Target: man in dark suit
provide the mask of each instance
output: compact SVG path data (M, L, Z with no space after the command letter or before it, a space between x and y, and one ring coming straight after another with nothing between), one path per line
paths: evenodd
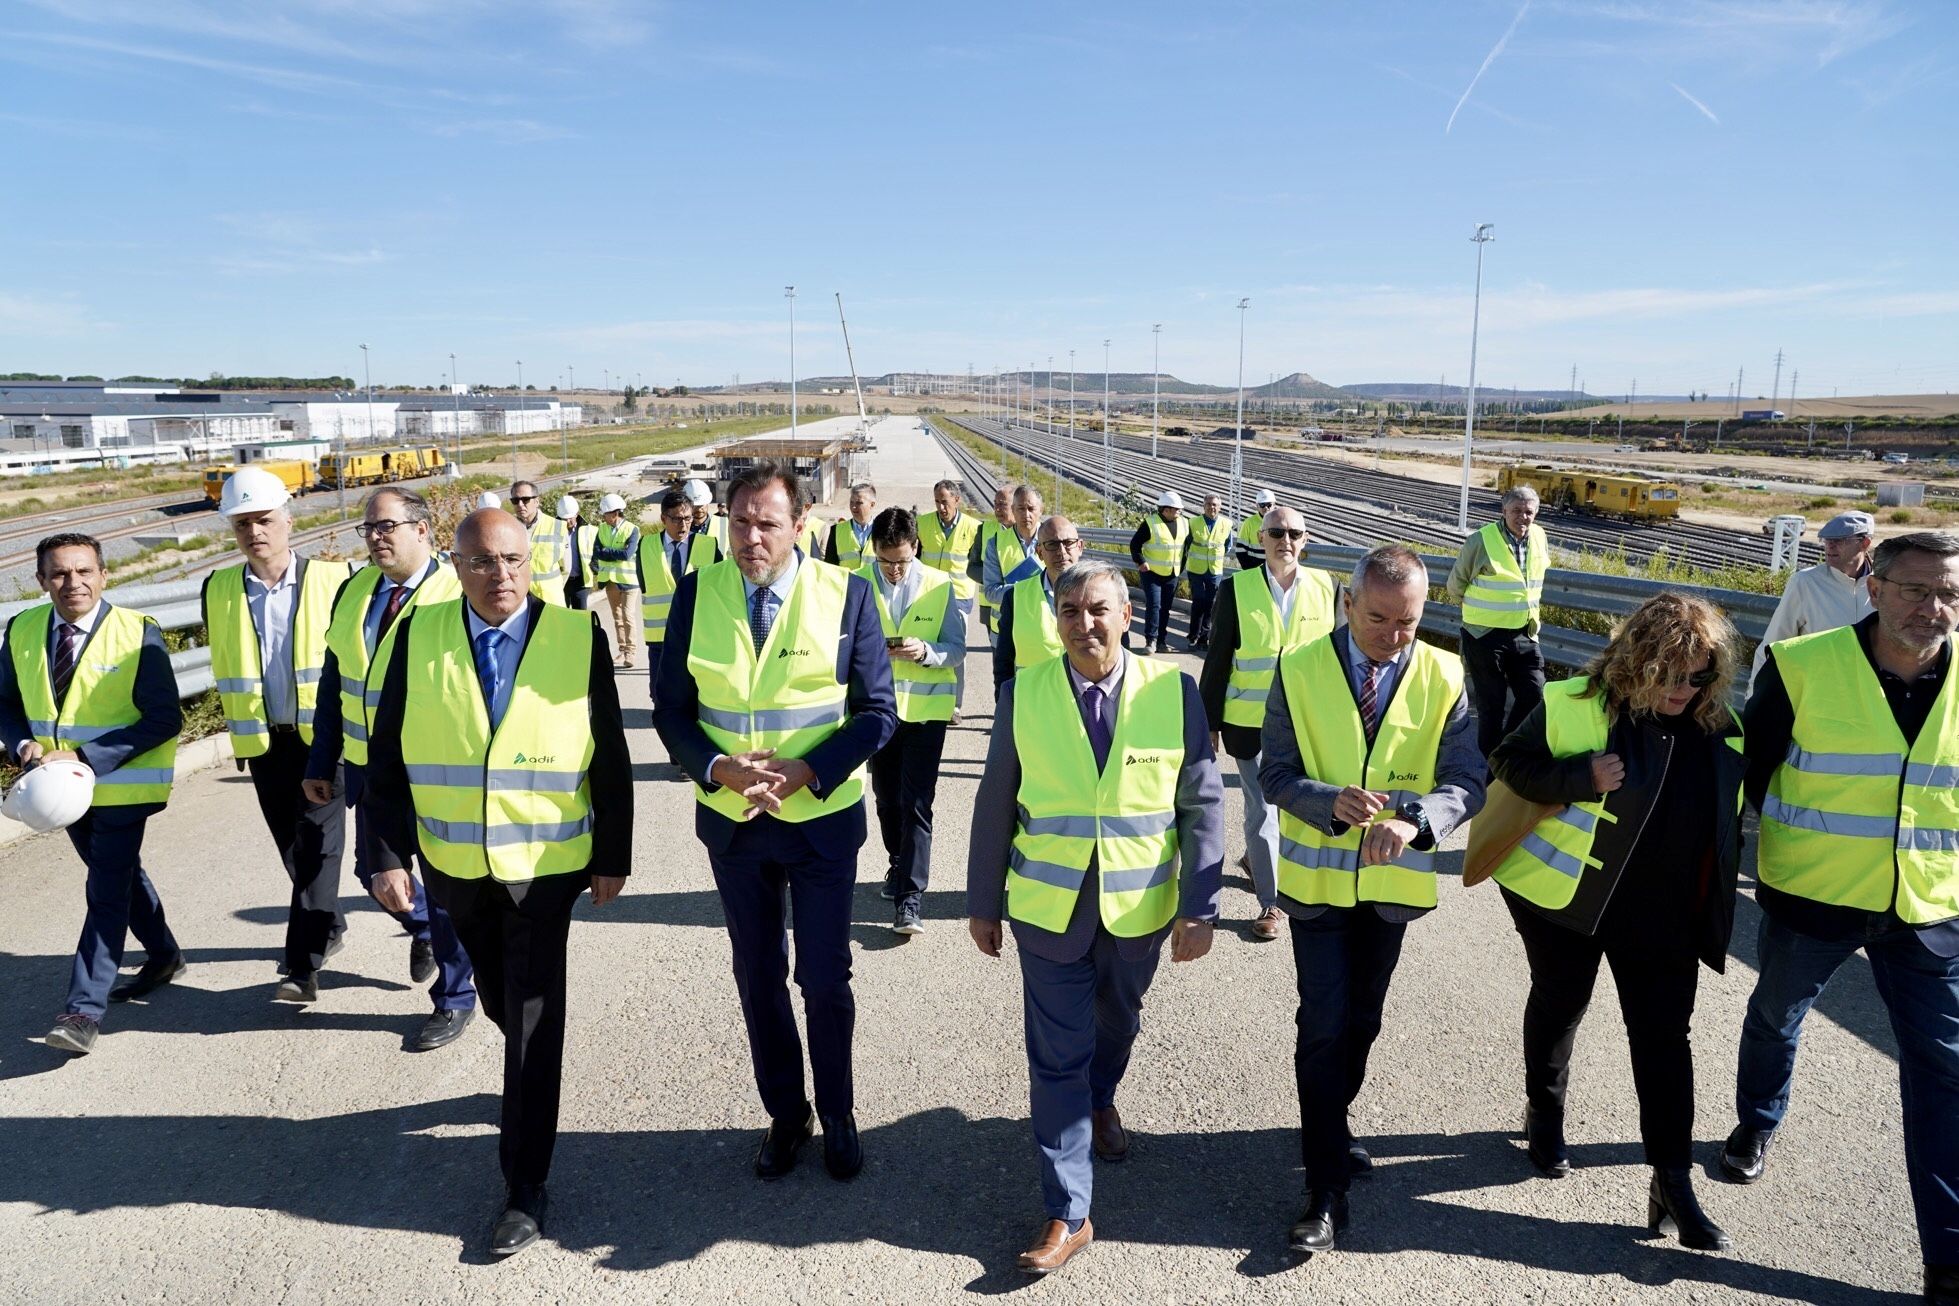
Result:
M826 1169L839 1180L853 1177L863 1162L854 1115L851 1050L855 1010L850 985L849 925L859 849L865 840L864 767L898 726L890 662L869 581L799 551L809 506L792 466L762 461L740 475L729 488L731 557L684 577L673 598L653 713L654 724L675 761L697 784L697 834L706 846L726 917L758 1090L771 1121L753 1165L764 1180L788 1174L821 1118ZM802 1051L788 989L785 883L795 931L795 978L805 1004L816 1110L805 1093Z
M398 619L374 714L368 768L377 896L406 894L409 859L421 854L428 895L448 913L474 966L479 1002L506 1039L500 1154L507 1195L489 1247L499 1257L521 1251L540 1237L546 1210L545 1184L556 1139L567 1006L567 948L572 906L589 886L595 907L616 898L631 868L633 809L631 769L608 646L595 617L530 596L530 540L520 522L500 509L483 509L467 516L457 529L453 559L464 598L417 606Z
M107 1004L143 996L181 976L186 967L154 886L140 863L146 821L164 807L170 791L182 711L168 653L154 619L103 602L104 570L100 542L87 535L63 533L39 541L35 575L52 604L28 608L7 624L7 656L0 658L0 741L23 769L54 761L80 762L97 774L91 807L65 831L87 868L85 920L73 963L67 1004L47 1038L48 1046L77 1055L92 1051ZM127 935L132 931L146 951L146 963L136 976L118 982Z
M1124 577L1111 563L1092 561L1072 565L1055 584L1056 611L1066 654L1024 671L1003 687L973 820L968 872L969 931L985 956L1000 956L1005 913L1021 959L1033 1131L1042 1156L1045 1224L1017 1267L1033 1275L1057 1270L1093 1239L1091 1152L1108 1163L1123 1161L1131 1144L1114 1101L1140 1027L1141 1006L1168 937L1174 962L1196 961L1209 951L1221 885L1223 792L1196 684L1167 663L1138 660L1121 647L1133 614Z

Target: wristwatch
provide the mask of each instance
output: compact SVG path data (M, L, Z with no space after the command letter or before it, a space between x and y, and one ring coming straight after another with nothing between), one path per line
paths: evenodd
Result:
M1398 806L1395 813L1397 817L1416 827L1416 834L1411 843L1430 833L1429 822L1419 801L1411 800Z

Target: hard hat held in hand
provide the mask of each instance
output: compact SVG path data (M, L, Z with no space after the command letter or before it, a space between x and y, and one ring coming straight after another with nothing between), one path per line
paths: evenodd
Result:
M558 499L555 509L555 516L560 520L569 521L579 516L579 503L573 496L565 495Z
M63 760L43 764L24 773L0 800L0 815L20 822L36 832L49 832L66 828L89 811L95 785L95 772L80 762Z
M260 468L244 467L231 474L223 483L219 505L220 514L228 517L246 513L272 510L285 505L291 497L283 481L278 477Z
M485 490L478 496L477 509L492 509L501 507L502 501L500 497L495 491Z
M612 512L624 512L627 506L624 498L616 493L608 493L601 498L599 505L599 510L602 514Z

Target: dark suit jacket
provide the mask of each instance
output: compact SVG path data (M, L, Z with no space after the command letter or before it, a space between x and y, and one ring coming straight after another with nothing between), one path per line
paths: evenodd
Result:
M870 584L854 574L849 578L835 672L838 683L847 686L847 718L843 726L803 758L816 774L816 793L826 793L865 763L890 737L897 727L896 703L882 629ZM675 763L703 788L714 788L707 772L721 750L699 725L699 691L687 666L700 574L683 576L673 596L654 695L653 722ZM748 822L733 821L704 804L696 804L696 832L712 854L726 853L741 839L745 845L771 847L789 856L800 855L793 842L799 835L809 853L825 861L854 855L865 839L866 827L862 802L843 810L805 822L785 822L764 814Z
M589 614L594 635L587 699L595 752L588 771L593 820L591 874L622 877L630 874L634 799L631 760L619 707L609 646L596 614ZM377 869L402 869L418 849L418 828L402 752L401 729L406 689L410 627L418 612L412 608L398 620L400 626L383 679L370 737L366 796L378 848ZM526 652L545 603L530 595Z
M183 725L177 684L160 629L153 626L145 630L132 697L140 719L76 749L81 761L99 775L116 769L134 757L180 734ZM0 649L0 746L8 750L32 735L11 653ZM102 624L100 618L77 657L85 656ZM113 606L104 600L101 605L104 615ZM12 640L13 621L8 622L8 640Z

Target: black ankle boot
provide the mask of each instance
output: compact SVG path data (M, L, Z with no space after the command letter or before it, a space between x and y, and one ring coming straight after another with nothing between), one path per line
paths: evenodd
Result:
M1542 1176L1555 1179L1565 1177L1572 1168L1564 1138L1562 1114L1540 1113L1527 1106L1524 1115L1523 1128L1527 1144L1527 1156Z
M1690 1171L1686 1168L1655 1168L1649 1195L1648 1228L1653 1234L1661 1232L1663 1221L1672 1220L1682 1246L1701 1250L1724 1251L1732 1249L1731 1238L1711 1220L1700 1206L1692 1188Z

